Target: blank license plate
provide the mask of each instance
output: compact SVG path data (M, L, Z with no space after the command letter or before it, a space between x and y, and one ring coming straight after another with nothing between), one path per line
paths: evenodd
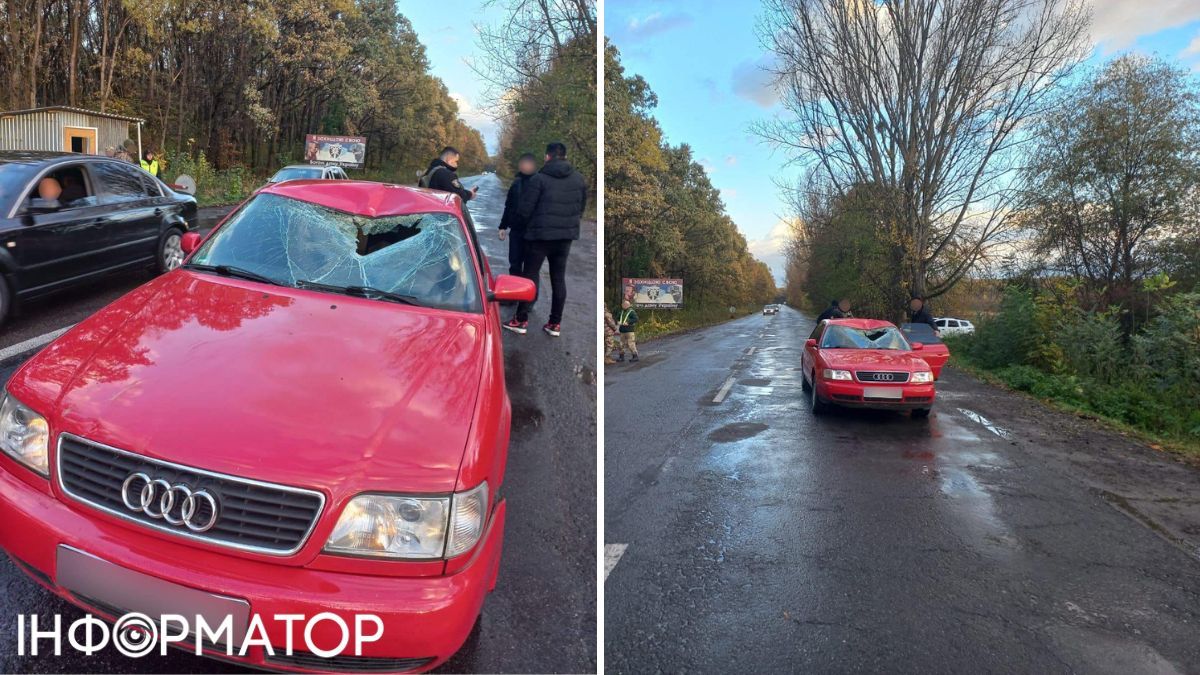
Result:
M248 625L250 608L246 600L219 595L184 586L134 571L61 544L57 550L57 584L65 588L86 602L90 600L103 605L101 609L116 609L126 613L140 612L156 620L164 614L176 614L186 617L191 629L196 630L196 616L202 616L209 627L215 631L228 615L232 617L232 639L235 644L242 644Z
M892 399L899 400L903 398L903 393L900 388L884 387L865 387L863 396L866 398L873 398Z

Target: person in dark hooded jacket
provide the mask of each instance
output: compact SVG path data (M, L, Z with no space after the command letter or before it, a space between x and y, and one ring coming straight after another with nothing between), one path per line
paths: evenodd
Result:
M536 173L536 157L530 153L524 153L518 160L517 167L518 171L507 192L504 209L499 226L499 238L503 241L507 239L509 246L509 273L513 275L523 275L523 268L525 241L524 237L528 221L521 218L519 212L520 198L529 180Z
M582 175L566 160L567 150L563 143L551 143L547 146L544 167L525 184L520 198L518 216L526 221L524 275L531 280L538 280L543 262L548 260L552 293L552 304L549 319L543 330L553 336L559 336L562 313L566 298L566 269L571 243L580 237L580 223L587 201L587 184ZM520 303L512 320L503 325L506 329L522 334L526 333L530 303Z

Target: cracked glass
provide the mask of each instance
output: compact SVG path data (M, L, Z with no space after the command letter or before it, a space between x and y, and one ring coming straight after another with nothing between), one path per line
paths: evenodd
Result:
M273 194L260 194L250 201L204 243L189 262L189 266L225 267L251 273L285 286L325 285L329 291L363 289L397 295L414 304L458 311L482 311L469 245L459 220L449 213L421 213L376 217L352 214ZM369 292L366 297L388 300Z

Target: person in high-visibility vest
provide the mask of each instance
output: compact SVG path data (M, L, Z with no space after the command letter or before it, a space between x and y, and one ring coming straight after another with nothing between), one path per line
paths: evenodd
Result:
M159 164L152 151L146 151L143 158L140 162L141 167L155 177L159 177Z

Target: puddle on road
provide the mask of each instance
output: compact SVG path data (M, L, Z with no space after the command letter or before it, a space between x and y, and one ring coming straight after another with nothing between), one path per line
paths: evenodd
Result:
M759 378L742 378L738 383L745 386L764 387L769 386L772 381L771 379Z
M520 431L532 428L538 428L545 422L545 414L540 408L523 402L513 401L512 403L512 419L511 423L513 430Z
M575 375L586 385L594 385L596 382L596 374L595 369L590 366L584 365L577 365L575 368Z
M769 428L768 425L760 423L742 422L725 425L715 430L709 434L707 438L712 441L720 443L733 442L744 440L756 436Z

